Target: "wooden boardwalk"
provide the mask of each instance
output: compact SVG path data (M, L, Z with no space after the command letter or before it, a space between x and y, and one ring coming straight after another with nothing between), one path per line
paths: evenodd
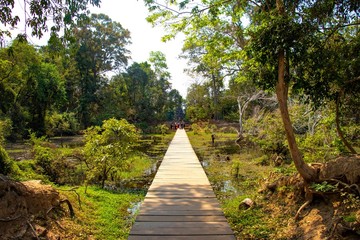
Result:
M157 239L182 240L186 239L203 240L235 240L234 235L225 218L206 175L192 147L186 134L185 130L178 129L167 151L154 179L142 204L138 215L129 235L129 240L153 240Z

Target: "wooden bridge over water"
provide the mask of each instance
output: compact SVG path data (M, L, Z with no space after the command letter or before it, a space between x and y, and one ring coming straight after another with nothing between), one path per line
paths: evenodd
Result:
M138 215L129 236L128 240L160 240L164 239L169 240L182 240L186 239L203 240L235 240L234 235L221 209L206 175L190 143L184 129L178 129L167 151L154 179L142 204Z

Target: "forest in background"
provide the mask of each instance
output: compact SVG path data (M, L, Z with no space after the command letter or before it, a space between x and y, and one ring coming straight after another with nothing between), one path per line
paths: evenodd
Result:
M131 40L129 32L121 27L121 23L113 22L108 16L101 14L97 15L93 14L80 22L71 29L71 37L59 37L56 33L52 33L47 45L39 47L31 45L19 36L8 46L1 48L1 83L0 87L1 97L1 128L6 138L12 140L22 139L29 136L29 131L35 132L39 136L46 135L50 136L76 134L81 130L93 125L101 125L102 121L111 118L125 118L145 129L147 124L154 124L182 117L183 99L177 90L172 89L169 80L171 76L167 69L165 54L158 52L151 52L148 62L127 64L130 57L129 52L126 48Z

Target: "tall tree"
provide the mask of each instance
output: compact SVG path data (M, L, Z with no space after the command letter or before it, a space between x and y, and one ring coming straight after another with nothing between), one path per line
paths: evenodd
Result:
M188 90L186 101L186 115L190 120L194 121L210 119L212 114L211 107L211 100L210 96L211 94L206 86L202 84L199 84L193 83Z
M44 122L47 111L51 108L58 106L65 98L65 93L64 82L55 65L45 62L41 56L34 47L25 42L14 41L14 43L8 48L1 49L0 53L1 65L4 69L1 75L0 89L1 95L1 109L4 114L10 117L13 123L13 132L19 134L26 134L27 128L32 130L41 134L45 133Z
M130 42L130 34L128 30L124 29L120 23L112 21L109 17L103 14L92 14L91 17L80 22L73 30L76 42L77 51L76 49L75 57L80 74L80 90L81 94L80 99L80 107L81 123L86 127L90 125L92 116L94 109L92 106L97 104L98 99L96 93L102 85L102 81L106 78L105 73L112 71L119 71L127 65L128 55L129 51L125 48Z
M155 116L152 101L156 96L151 96L151 86L154 81L155 77L155 73L151 68L150 64L146 62L140 63L135 62L129 67L124 74L125 79L128 91L129 105L129 113L128 117L130 121L137 122L149 122L153 121Z
M165 110L167 99L168 93L171 88L171 84L169 81L171 77L170 73L168 71L168 67L166 62L166 58L165 54L159 51L151 51L150 54L149 61L155 74L156 78L152 83L151 90L151 95L154 96L152 103L153 107L156 112L156 117L155 115L156 120L162 120L162 121L166 119L166 108Z
M281 0L269 1L225 1L221 0L201 1L201 3L191 3L187 1L165 1L165 3L151 0L144 1L153 14L147 19L152 22L161 22L171 25L171 33L165 38L171 38L180 30L189 36L196 35L191 23L204 19L209 18L214 23L218 22L223 26L229 26L216 29L217 25L213 28L225 37L230 31L233 41L230 45L236 50L221 56L222 59L226 58L242 65L246 61L249 66L249 71L254 73L254 80L266 89L275 89L287 138L294 163L301 176L307 181L311 181L317 179L317 171L305 163L297 146L288 110L287 101L289 90L294 87L303 88L303 81L310 81L319 82L319 79L312 78L304 79L295 72L297 67L307 59L302 58L303 54L310 50L314 45L319 43L319 35L327 35L337 29L341 29L353 25L359 25L359 12L360 4L356 1L310 1L306 0L298 1L285 1ZM249 21L245 30L241 23L246 13ZM197 24L198 28L203 29L209 28L207 24ZM222 45L231 41L220 37ZM246 54L240 50L247 49ZM217 43L216 48L221 45ZM201 39L207 42L208 39ZM213 37L209 41L214 41Z
M174 120L179 121L183 119L184 119L183 104L184 101L178 90L174 89L173 89L169 92L168 97L166 103L166 120L168 121L172 121Z

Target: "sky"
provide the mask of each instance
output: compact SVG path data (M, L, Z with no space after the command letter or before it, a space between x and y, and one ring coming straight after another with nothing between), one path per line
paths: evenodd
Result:
M133 62L143 62L148 60L151 51L160 51L166 55L168 70L171 75L172 88L177 89L184 98L186 97L187 89L193 81L184 71L187 66L185 59L179 59L179 53L180 55L184 37L182 35L178 35L175 39L165 43L161 41L161 37L165 35L165 33L161 26L154 27L145 20L149 13L142 0L101 0L101 4L100 8L94 7L90 8L91 13L103 13L109 16L112 20L120 23L124 28L129 30L132 44L126 48L131 51L129 65ZM49 34L44 34L44 37L40 40L34 37L30 37L30 42L36 45L42 45L47 43ZM17 13L21 19L23 15L23 2L20 0L15 0L16 13ZM19 23L14 31L18 33L20 32L24 32L24 23ZM27 29L28 35L31 30Z

